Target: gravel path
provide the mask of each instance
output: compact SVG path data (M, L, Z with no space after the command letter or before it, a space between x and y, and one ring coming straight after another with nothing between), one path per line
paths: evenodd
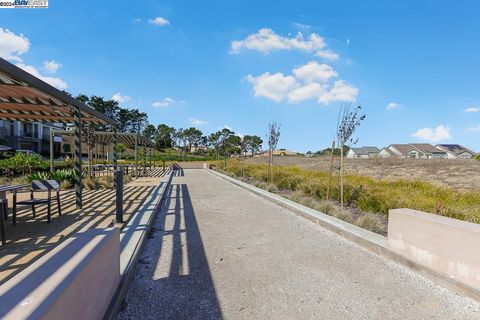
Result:
M120 319L356 319L480 319L480 303L460 296L431 282L396 264L375 255L331 233L279 206L257 196L203 170L192 169L181 172L173 179L165 205L158 214L119 315Z

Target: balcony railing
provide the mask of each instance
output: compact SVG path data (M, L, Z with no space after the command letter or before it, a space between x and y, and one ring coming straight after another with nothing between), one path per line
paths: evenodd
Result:
M24 131L21 130L20 133L20 137L31 138L33 138L38 139L39 137L39 136L38 132Z

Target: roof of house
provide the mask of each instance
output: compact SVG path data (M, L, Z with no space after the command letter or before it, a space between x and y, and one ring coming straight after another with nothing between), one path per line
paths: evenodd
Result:
M356 148L353 147L349 149L357 155L368 155L368 151L363 148L359 147L360 148Z
M368 155L372 153L378 154L381 151L376 147L361 147L357 148L353 147L349 149L351 150L357 155Z
M406 154L410 152L411 150L415 150L420 151L413 146L409 144L391 144L389 147L389 148L392 147L399 151L402 154Z
M445 152L439 149L434 147L433 145L425 143L421 144L409 144L411 145L424 154L425 154L432 153L430 154L437 153L445 153Z
M390 149L389 151L388 147L384 147L380 152L384 151L385 152L389 154L390 155L394 155L394 154Z
M439 147L444 150L449 152L455 155L458 155L465 152L471 153L473 156L475 153L467 148L462 146L458 144L438 144L437 147Z
M365 146L361 148L365 149L368 153L377 153L377 155L380 151L380 149L376 147L372 146Z

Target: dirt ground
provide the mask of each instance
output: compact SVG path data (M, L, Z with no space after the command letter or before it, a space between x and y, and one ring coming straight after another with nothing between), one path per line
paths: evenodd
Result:
M437 185L462 190L476 190L480 189L480 161L472 159L460 160L452 160L440 159L436 160L385 158L379 158L377 159L346 159L346 173L350 174L370 176L379 179L403 179L427 181ZM274 161L275 165L296 166L303 168L324 171L328 171L330 161L329 157L282 156L284 157L275 157ZM267 158L251 158L246 161L256 163L267 163ZM339 159L336 158L337 167Z

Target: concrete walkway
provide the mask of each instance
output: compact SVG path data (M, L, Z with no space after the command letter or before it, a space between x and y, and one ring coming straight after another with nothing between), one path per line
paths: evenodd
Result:
M141 257L127 296L119 315L120 319L327 319L480 319L480 304L434 284L398 265L372 254L277 205L244 190L204 170L192 169L177 172L168 191L166 203L157 216L152 231Z

